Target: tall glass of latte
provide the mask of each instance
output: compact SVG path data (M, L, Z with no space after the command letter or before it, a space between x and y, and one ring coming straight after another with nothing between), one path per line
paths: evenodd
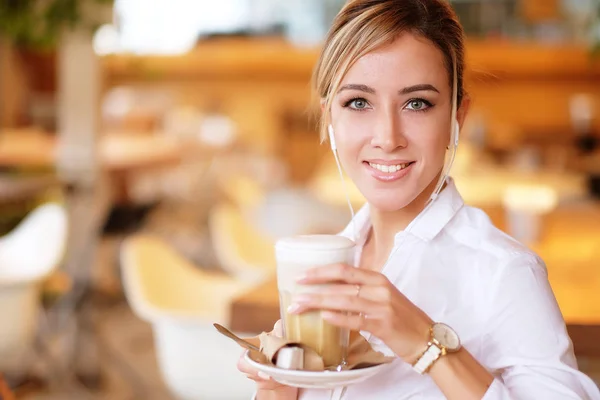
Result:
M319 266L337 263L353 264L355 251L355 243L346 237L334 235L305 235L280 239L275 247L277 266L277 277L280 302L280 311L284 329L284 336L288 340L303 344L315 350L322 358L327 367L339 366L344 364L348 345L349 333L347 329L342 329L330 324L322 318L320 311L309 311L299 315L287 313L287 309L292 302L295 295L322 289L322 285L302 285L296 283L297 278L307 270Z

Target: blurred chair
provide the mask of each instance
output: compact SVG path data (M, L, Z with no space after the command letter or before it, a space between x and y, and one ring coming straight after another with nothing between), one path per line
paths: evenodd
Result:
M260 282L275 272L274 243L248 221L239 208L231 204L221 203L213 208L210 213L209 222L211 237L214 246L215 254L222 268L232 275L245 281Z
M249 210L258 207L265 197L264 189L261 186L257 180L239 173L234 175L220 179L218 183L220 189L228 200L232 202L241 209Z
M206 272L189 263L163 242L149 236L136 236L126 239L121 250L121 264L126 297L133 310L139 317L152 324L157 357L163 378L172 393L180 400L223 399L248 399L254 390L254 384L236 369L237 361L242 352L241 348L217 332L211 323L229 324L229 307L232 300L249 288L249 284L224 275Z
M58 265L64 255L67 238L67 212L61 205L48 203L35 209L10 233L0 239L0 371L23 372L25 353L32 347L37 325L37 315L40 304L42 280L51 274Z

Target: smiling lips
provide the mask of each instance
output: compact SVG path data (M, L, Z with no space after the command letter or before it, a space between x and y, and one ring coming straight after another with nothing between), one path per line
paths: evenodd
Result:
M415 162L413 161L396 160L392 161L376 160L371 161L365 161L364 164L374 178L383 182L390 182L398 180L402 178L408 174Z

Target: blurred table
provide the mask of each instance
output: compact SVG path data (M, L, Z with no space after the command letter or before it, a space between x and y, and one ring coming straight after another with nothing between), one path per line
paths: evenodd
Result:
M59 182L57 178L53 176L0 176L0 204L16 202L28 200L47 190L58 186Z
M43 168L53 166L55 158L55 139L51 136L32 129L23 129L18 131L4 132L0 131L0 167L31 168Z
M566 322L578 355L600 356L600 344L597 339L600 334L600 205L596 203L561 208L545 217L543 237L539 244L531 246L546 262L552 287ZM232 305L231 328L236 331L254 333L271 330L275 321L279 318L279 306L276 279L273 278L235 300ZM504 215L501 208L488 208L487 212L499 228L504 228Z
M179 161L183 150L177 142L163 135L151 134L117 133L101 134L99 141L99 157L103 169L110 171L118 171L149 168L156 165L167 164ZM20 132L0 133L0 166L16 168L54 168L57 162L58 139L53 135L27 131Z
M125 202L129 201L128 184L129 177L140 172L150 172L177 165L181 162L184 149L182 145L175 140L164 135L148 134L109 133L101 135L99 142L99 160L102 170L106 172L113 182L115 198ZM0 167L20 169L54 169L58 160L57 156L58 142L54 136L31 131L0 133Z

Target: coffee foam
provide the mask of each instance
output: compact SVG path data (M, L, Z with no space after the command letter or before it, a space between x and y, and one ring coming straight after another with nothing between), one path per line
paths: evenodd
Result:
M278 264L283 263L305 264L315 266L341 262L352 263L355 244L352 240L343 236L335 235L302 235L280 239L276 242L275 249Z

